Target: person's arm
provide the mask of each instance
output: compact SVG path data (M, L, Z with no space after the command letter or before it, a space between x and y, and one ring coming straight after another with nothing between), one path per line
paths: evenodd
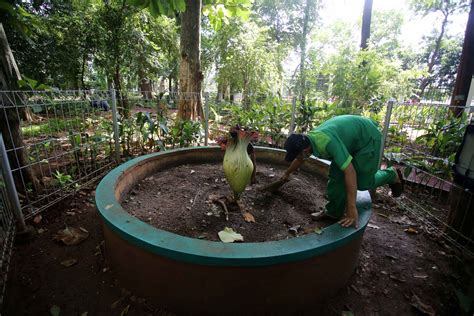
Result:
M346 210L343 218L338 222L344 227L349 227L353 225L357 228L358 226L358 212L356 206L357 182L357 177L356 172L351 162L349 164L344 171L345 184L346 192Z
M295 158L283 175L280 179L284 181L287 181L289 177L289 175L295 171L303 164L304 160L302 153Z

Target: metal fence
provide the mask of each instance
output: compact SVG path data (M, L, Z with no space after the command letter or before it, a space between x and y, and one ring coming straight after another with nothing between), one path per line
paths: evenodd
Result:
M15 235L16 226L15 225L15 219L13 216L13 212L9 198L6 189L6 182L3 175L5 171L0 163L0 306L2 305L5 291L7 278L10 259L12 251L13 242Z
M2 91L0 95L0 110L6 119L1 123L7 125L6 129L2 129L13 176L14 177L22 211L26 220L31 217L68 196L83 185L98 178L114 164L113 156L114 146L112 117L110 107L112 96L106 91L29 91Z
M414 216L422 223L424 229L435 234L457 248L472 256L474 252L474 221L467 215L474 210L474 200L470 191L466 189L462 183L457 184L453 183L453 168L455 155L461 143L466 127L469 123L468 112L463 108L448 105L444 103L424 102L415 103L389 103L387 110L389 112L388 121L384 123L388 131L384 148L384 157L387 163L397 166L403 170L406 186L406 192L401 198L395 200L405 211ZM453 214L463 209L461 219L457 218L457 223L453 222Z

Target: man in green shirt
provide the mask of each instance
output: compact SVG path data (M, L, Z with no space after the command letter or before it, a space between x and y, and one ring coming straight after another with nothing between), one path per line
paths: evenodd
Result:
M327 189L327 193L329 201L326 206L326 210L320 213L319 217L327 216L338 219L342 218L339 222L343 227L358 226L358 213L356 207L356 198L357 190L369 190L388 184L392 190L392 194L395 198L401 195L403 188L403 181L401 173L398 169L390 168L379 170L379 162L382 143L382 136L377 127L376 123L369 119L360 116L350 115L344 115L331 118L305 135L301 134L293 134L289 136L285 144L286 160L292 163L280 180L287 181L290 174L298 169L304 161L305 156L313 155L319 158L331 160Z

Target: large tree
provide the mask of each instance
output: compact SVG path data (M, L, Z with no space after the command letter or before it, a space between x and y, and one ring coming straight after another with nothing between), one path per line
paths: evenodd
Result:
M452 96L451 105L460 107L454 110L455 114L458 115L463 112L462 106L465 107L469 90L474 73L474 1L471 1L471 4L468 21L466 28L461 58L457 74L455 85Z
M425 16L431 13L441 16L440 24L438 29L434 29L431 38L431 43L429 47L430 50L426 60L427 64L426 68L428 75L423 78L420 83L420 97L424 94L426 89L432 80L432 74L433 76L435 66L439 63L440 57L440 52L442 47L442 43L446 36L447 27L453 14L466 9L468 2L465 0L451 0L447 1L435 0L437 1L429 0L411 0L410 5L416 12L424 16Z
M201 84L203 77L200 61L201 29L201 0L186 0L186 10L182 13L181 22L180 56L179 75L179 93L178 116L180 119L191 120L195 120L202 114L201 97Z
M363 14L362 20L361 37L361 41L360 48L365 50L368 46L368 42L370 35L371 18L372 14L372 8L373 0L365 0Z

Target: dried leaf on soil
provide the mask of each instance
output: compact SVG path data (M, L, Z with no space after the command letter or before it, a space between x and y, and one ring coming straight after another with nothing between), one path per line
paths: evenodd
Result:
M426 315L435 315L435 311L434 310L431 306L426 304L421 301L419 297L415 294L414 293L411 299L411 305L417 309L419 311Z
M54 305L50 308L50 312L52 316L59 316L61 311L60 307L56 305Z
M242 235L238 233L237 233L231 228L225 227L223 231L218 232L218 235L221 241L227 243L237 241L242 241L244 240Z
M289 228L290 233L291 232L296 235L301 228L301 225L296 225Z
M368 223L370 224L366 225L370 228L376 229L380 229L380 227L376 225Z
M244 220L247 222L251 222L255 223L255 219L253 215L251 213L247 212L243 213Z
M85 229L81 227L78 228L74 227L67 227L63 230L59 230L57 234L53 236L53 240L61 241L66 245L70 246L72 245L76 245L80 243L84 240L88 238L89 234L89 232Z
M314 233L321 235L323 233L323 229L319 227L317 227L314 229Z
M421 279L427 279L428 277L428 275L424 273L416 272L413 274L414 278Z
M403 230L407 233L412 234L418 234L418 231L412 227L408 227L410 228Z
M68 259L61 262L60 264L66 267L70 267L74 265L78 262L76 259L71 259L73 258L69 259Z

